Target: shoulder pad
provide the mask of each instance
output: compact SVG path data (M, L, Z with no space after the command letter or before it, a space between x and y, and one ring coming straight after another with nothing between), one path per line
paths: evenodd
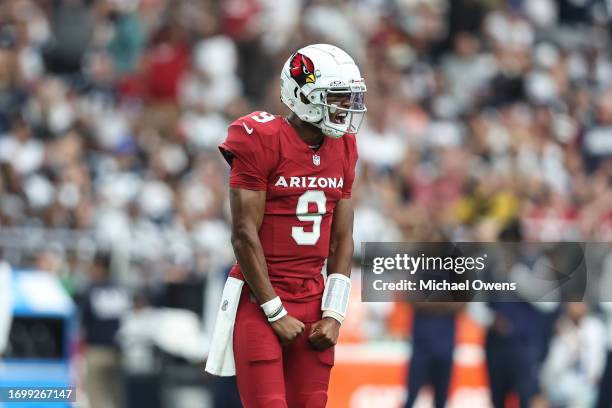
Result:
M237 125L243 127L247 135L255 134L262 136L272 135L278 133L280 126L280 117L264 111L255 111L236 120L230 125L232 126Z
M231 164L233 156L240 156L246 161L253 162L251 161L259 162L266 155L265 151L276 150L278 144L281 122L279 117L270 114L266 112L257 111L236 120L230 124L226 140L219 147L226 160Z

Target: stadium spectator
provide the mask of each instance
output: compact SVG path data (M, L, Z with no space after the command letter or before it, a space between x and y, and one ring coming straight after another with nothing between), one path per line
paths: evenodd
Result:
M548 356L542 368L542 380L543 390L549 402L551 407L576 406L593 406L597 393L597 385L603 370L605 359L605 331L602 322L596 317L589 315L589 306L583 302L571 302L566 304L565 311L558 321L557 332L553 338Z
M607 302L602 305L606 317L607 341L607 353L606 353L604 370L599 381L599 387L596 405L597 408L604 408L612 405L612 391L609 386L612 382L612 308L611 302Z
M93 13L91 0L60 0L51 6L49 19L51 32L43 54L46 68L48 72L59 75L76 76L81 72L82 60L88 51L93 32Z
M108 255L98 255L90 271L91 284L80 296L80 301L82 313L82 325L84 330L86 375L85 384L89 401L92 407L120 407L122 403L120 358L115 337L119 328L121 316L130 309L130 300L125 288L114 283L110 276L110 259Z
M595 407L602 408L612 406L612 390L609 386L612 382L612 302L610 302L610 293L609 289L612 284L612 253L609 253L605 259L602 268L602 279L600 287L600 291L601 307L606 327L606 345L607 350L605 360L605 367L599 382L599 387L597 401Z
M33 137L28 123L22 117L16 117L12 124L10 134L0 139L0 162L8 164L11 171L15 171L17 177L26 177L35 173L42 166L44 158L44 146L40 141Z
M142 22L139 17L137 10L138 1L110 1L102 4L108 8L100 13L106 13L106 18L112 29L112 38L108 43L108 50L113 59L113 64L118 72L124 74L128 74L137 69L145 46L146 36Z

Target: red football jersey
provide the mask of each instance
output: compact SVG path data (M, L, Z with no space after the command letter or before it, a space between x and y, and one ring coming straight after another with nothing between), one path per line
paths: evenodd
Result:
M283 117L265 112L254 112L235 121L229 126L227 140L218 147L232 167L230 182L230 187L266 191L265 211L259 233L271 281L281 298L306 301L322 294L324 288L321 272L329 251L330 236L333 213L338 200L350 197L354 178L357 155L355 136L351 134L335 139L326 137L321 147L315 151L299 136L288 121ZM244 280L237 263L229 274Z

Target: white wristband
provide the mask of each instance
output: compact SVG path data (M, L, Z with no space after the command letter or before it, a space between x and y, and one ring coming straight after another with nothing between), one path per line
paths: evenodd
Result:
M287 315L288 313L284 307L282 307L282 309L277 315L270 317L267 318L268 322L271 323L276 321Z
M324 312L323 310L322 317L324 318L329 317L334 319L340 323L341 324L342 324L344 320L344 316L340 315L340 314L330 310L325 310Z
M284 307L280 298L278 296L260 305L266 315L268 322L273 322L287 315L287 312Z
M345 275L337 273L328 275L323 296L321 308L323 312L323 317L331 317L341 323L343 322L346 316L351 288L351 283L350 278Z

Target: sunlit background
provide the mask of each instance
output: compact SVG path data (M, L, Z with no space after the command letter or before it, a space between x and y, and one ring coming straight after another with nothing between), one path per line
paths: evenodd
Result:
M218 379L204 374L203 365L222 285L233 260L229 228L227 168L216 148L233 120L254 110L287 114L279 98L279 69L290 54L305 44L325 42L340 46L355 58L367 83L367 119L357 138L360 156L354 193L356 250L362 241L497 241L500 237L538 241L610 241L612 237L612 105L611 4L604 0L319 0L4 0L0 4L0 254L0 385L74 385L79 407L240 407L233 379ZM337 349L328 407L400 407L407 399L408 366L416 344L430 344L419 375L435 374L438 361L452 361L448 407L491 407L490 382L508 384L507 406L518 406L522 394L535 406L594 406L604 370L607 350L612 348L612 317L604 304L572 304L545 308L524 303L518 314L480 304L415 308L402 303L360 303L358 252L351 304ZM423 386L415 405L433 406L434 391ZM612 276L612 257L606 258L600 272ZM529 322L518 329L507 315ZM519 389L527 377L530 389ZM612 391L612 371L606 388Z

